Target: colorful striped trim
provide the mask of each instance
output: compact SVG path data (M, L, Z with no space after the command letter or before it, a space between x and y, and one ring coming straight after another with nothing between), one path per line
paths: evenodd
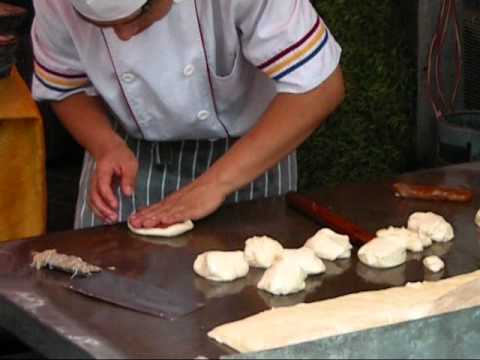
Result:
M327 33L326 31L323 39L321 43L306 57L302 60L298 62L278 75L273 78L278 81L279 80L298 69L299 68L310 61L312 59L323 49L327 42L328 42L329 36L328 31Z
M49 89L55 91L59 92L66 93L74 91L81 89L87 88L89 85L89 83L83 86L81 86L74 88L65 89L54 86L46 82L35 73L34 74L35 78L44 86Z
M52 70L40 62L40 60L39 62L35 56L34 61L35 65L37 65L47 72L60 77L67 78L73 78L71 79L80 78L85 78L88 76L87 75L83 73L81 74L66 74L57 72Z
M318 18L312 29L299 41L264 63L258 67L270 77L276 80L279 80L301 67L317 55L323 48L328 41L329 37L328 31L321 20Z
M90 84L90 82L86 74L78 75L71 75L61 74L57 72L51 70L46 67L35 60L34 63L34 73L38 81L40 82L49 89L61 92L67 92L78 89L86 87Z

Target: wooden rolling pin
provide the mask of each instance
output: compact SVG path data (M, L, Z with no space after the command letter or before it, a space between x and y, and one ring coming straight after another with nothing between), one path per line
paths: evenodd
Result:
M286 195L287 204L294 209L295 209L310 217L316 221L324 225L341 234L349 236L352 242L356 243L358 245L363 245L371 240L376 236L352 223L347 219L340 216L334 213L330 210L322 206L318 202L296 192L291 192Z
M421 185L398 182L392 185L395 196L409 199L430 200L458 202L468 202L472 200L473 194L470 190L459 188L445 187L426 185Z

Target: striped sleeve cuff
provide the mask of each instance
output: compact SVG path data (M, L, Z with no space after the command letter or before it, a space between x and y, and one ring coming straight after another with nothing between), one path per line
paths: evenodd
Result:
M278 82L288 75L294 72L304 66L318 55L329 41L329 33L321 19L318 17L314 25L304 37L294 44L257 67L261 70L268 76Z
M49 90L64 94L77 91L83 89L85 89L91 86L88 76L85 74L65 74L54 71L42 64L36 59L34 59L34 75L37 81Z

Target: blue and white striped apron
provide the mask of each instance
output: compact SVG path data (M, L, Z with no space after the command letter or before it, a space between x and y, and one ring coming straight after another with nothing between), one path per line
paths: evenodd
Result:
M190 140L171 142L153 142L132 138L116 125L116 130L132 150L139 162L139 168L136 191L133 197L125 197L118 186L115 191L119 200L118 218L120 223L126 221L130 215L138 209L152 205L196 179L204 172L233 145L235 139L203 140ZM282 195L286 193L297 189L297 167L296 152L288 156L271 169L246 186L227 197L226 203L237 202ZM103 225L103 221L94 214L88 203L88 197L91 176L95 168L95 161L91 155L86 152L79 184L79 188L74 227L78 229Z

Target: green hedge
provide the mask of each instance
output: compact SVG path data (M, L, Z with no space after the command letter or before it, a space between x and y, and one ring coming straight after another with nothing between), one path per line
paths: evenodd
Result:
M414 116L412 111L415 94L415 68L413 58L409 53L410 46L400 3L405 1L391 0L371 0L365 1L337 0L331 1L319 0L314 2L319 12L343 49L342 65L346 81L347 97L339 110L299 150L300 189L305 189L326 184L331 184L350 181L362 181L386 176L407 170L412 165Z

